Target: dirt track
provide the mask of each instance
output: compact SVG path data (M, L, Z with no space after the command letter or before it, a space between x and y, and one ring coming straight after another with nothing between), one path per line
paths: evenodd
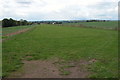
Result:
M20 30L16 32L11 33L3 35L4 36L10 36L22 33L27 31L31 29L32 28L28 28L26 29Z
M12 78L85 78L90 74L87 70L86 68L85 70L85 65L86 65L89 63L83 60L81 60L77 62L71 61L73 62L64 63L64 62L59 64L59 61L57 60L58 61L54 60L34 60L32 61L23 61L24 65L23 65L22 69L12 73L9 77ZM67 71L71 72L70 73L66 75L62 75L63 72L61 72L61 69L64 69L65 73ZM66 65L70 67L65 67Z
M23 33L30 30L34 28L34 27L31 28L23 29L15 32L3 35L4 36L11 36ZM1 39L0 42L5 41L10 39Z

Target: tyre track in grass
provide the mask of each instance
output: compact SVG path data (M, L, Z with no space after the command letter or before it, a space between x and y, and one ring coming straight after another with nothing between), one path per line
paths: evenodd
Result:
M19 34L29 31L35 28L36 27L32 27L32 28L23 29L12 33L9 33L2 36L7 37L8 37ZM5 41L10 39L3 39L1 40L0 41L0 42Z

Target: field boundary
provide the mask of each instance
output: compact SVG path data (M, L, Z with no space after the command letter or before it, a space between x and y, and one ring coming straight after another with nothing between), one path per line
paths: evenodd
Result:
M78 27L83 28L87 28L100 29L109 30L113 30L117 31L120 30L119 28L103 28L92 26L86 26L82 24L78 24L80 25L63 25L61 26L72 27Z

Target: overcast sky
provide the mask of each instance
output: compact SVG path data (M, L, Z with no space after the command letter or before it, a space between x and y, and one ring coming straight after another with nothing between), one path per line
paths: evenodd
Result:
M34 20L76 20L93 19L109 19L114 20L118 18L118 1L120 0L0 0L0 19L7 18L11 18L19 20L19 19Z

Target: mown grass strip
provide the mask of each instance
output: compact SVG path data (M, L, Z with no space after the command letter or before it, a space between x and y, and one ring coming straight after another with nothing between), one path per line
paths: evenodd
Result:
M18 34L17 36L13 36L11 40L5 41L3 44L3 76L6 76L10 74L10 72L11 72L18 69L22 64L22 59L26 57L27 56L32 56L32 60L36 60L38 59L43 60L52 58L56 57L67 61L84 59L88 60L95 59L98 61L96 62L91 65L90 66L90 71L94 72L95 74L90 75L93 77L112 78L110 77L114 78L118 77L117 73L118 69L118 55L117 40L118 42L117 35L117 31L108 30L104 30L87 28L67 27L60 26L54 25L47 25L43 24L45 25L39 25L33 30L27 32L23 34Z

